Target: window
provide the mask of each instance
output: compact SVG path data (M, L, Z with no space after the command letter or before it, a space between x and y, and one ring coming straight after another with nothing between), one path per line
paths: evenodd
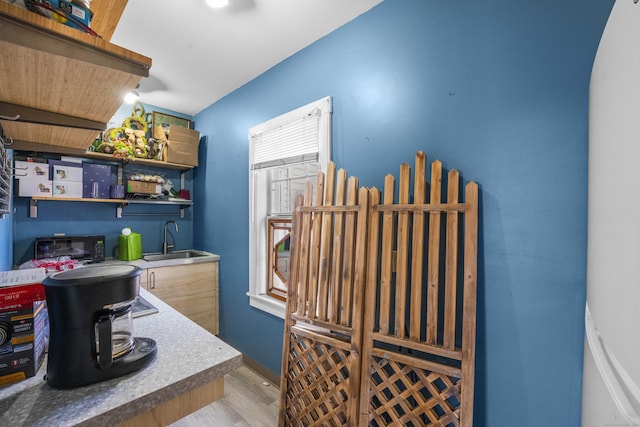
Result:
M268 283L267 290L267 295L280 300L286 301L289 280L290 266L289 262L290 258L290 244L291 218L283 218L267 217L268 229L267 233L268 239L268 266L267 279Z
M249 205L250 209L249 246L250 283L249 288L250 305L283 318L289 273L289 235L291 227L291 215L293 203L297 195L303 192L305 184L310 178L314 178L318 170L325 168L331 154L331 97L326 97L249 129Z

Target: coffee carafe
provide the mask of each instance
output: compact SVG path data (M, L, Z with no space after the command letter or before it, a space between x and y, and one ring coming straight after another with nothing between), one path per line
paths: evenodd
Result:
M139 279L142 269L129 265L98 265L55 273L43 280L50 323L50 336L46 380L54 388L73 388L113 378L139 370L156 358L156 344L153 339L134 337L131 306L136 300L139 289Z

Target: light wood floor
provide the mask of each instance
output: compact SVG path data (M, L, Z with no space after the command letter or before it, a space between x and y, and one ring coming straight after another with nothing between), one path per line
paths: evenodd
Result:
M277 426L279 405L279 388L246 366L241 367L225 376L225 394L223 398L174 423L169 427L272 427Z

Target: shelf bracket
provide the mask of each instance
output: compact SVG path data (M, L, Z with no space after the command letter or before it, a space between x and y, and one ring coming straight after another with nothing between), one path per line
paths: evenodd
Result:
M38 207L37 200L31 199L30 198L29 207L29 217L32 218L37 218L38 214Z

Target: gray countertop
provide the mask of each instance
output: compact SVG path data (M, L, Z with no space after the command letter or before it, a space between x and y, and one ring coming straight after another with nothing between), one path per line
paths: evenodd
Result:
M46 360L35 377L10 385L0 387L0 426L105 426L117 424L152 408L163 402L206 383L240 367L242 363L241 353L179 313L150 293L141 288L140 294L159 309L158 313L136 318L133 322L135 336L152 338L157 341L158 354L156 360L149 366L133 374L71 390L57 390L50 387L43 379L46 372Z
M195 257L183 259L172 259L153 261L148 261L141 259L130 261L122 261L116 258L108 258L99 265L119 264L123 264L135 265L144 269L169 266L182 265L186 265L195 263L199 263L219 261L220 259L219 255L204 251L195 251L204 254L204 256ZM184 252L182 251L174 251L177 252Z

